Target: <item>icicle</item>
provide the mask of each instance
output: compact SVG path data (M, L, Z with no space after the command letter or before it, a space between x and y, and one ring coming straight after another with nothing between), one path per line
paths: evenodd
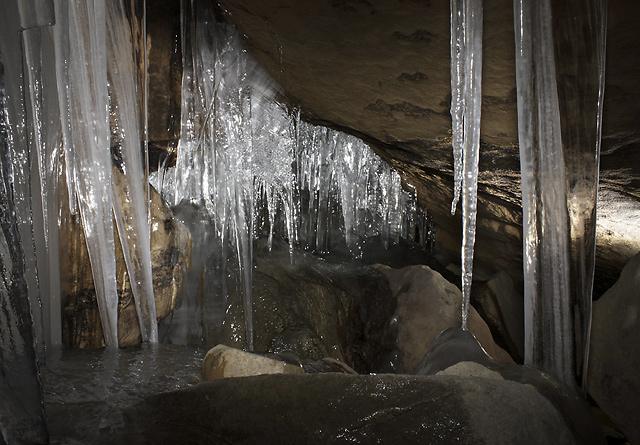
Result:
M475 241L477 206L477 187L481 106L482 54L482 2L471 0L451 0L451 29L452 139L454 154L454 199L452 205L452 213L454 213L460 190L460 180L462 184L463 230L462 253L462 329L466 329L467 317L472 280L473 252Z
M579 4L572 2L552 8L549 0L535 3L527 0L515 0L514 5L516 40L516 67L518 94L518 114L523 204L525 301L525 362L542 368L572 387L577 379L584 378L589 338L595 240L595 202L597 188L601 114L604 74L604 37L606 10L600 0ZM580 93L585 100L578 107L576 93L563 95L563 86L557 83L565 69L576 70L588 80L586 85L580 85ZM563 34L572 44L572 49L558 57L553 47L565 52L566 42L554 42L552 12L563 26ZM591 116L590 120L574 119L574 112Z
M68 16L69 34L65 36L64 29L59 37L63 40L68 37L70 44L68 71L70 83L63 89L59 90L60 102L69 104L69 114L71 125L71 140L74 156L72 169L75 173L76 194L91 263L96 293L105 339L107 346L117 346L117 312L118 298L115 271L115 256L111 188L111 161L109 151L109 131L106 54L105 0L68 1ZM59 44L56 48L63 48L65 44Z
M454 196L451 207L451 215L455 214L456 207L459 200L462 185L463 169L463 152L465 100L465 62L466 26L464 6L466 0L450 0L450 10L451 18L450 31L451 37L450 42L451 64L451 97L452 137L454 181Z
M150 247L150 227L148 223L148 201L146 195L145 185L148 181L145 175L145 163L142 157L141 143L144 137L140 127L139 106L136 93L137 72L134 66L133 34L129 26L124 4L121 0L108 1L107 12L108 66L111 106L117 139L111 142L118 145L112 148L119 165L114 168L115 173L112 183L114 212L125 261L138 316L143 341L158 342L158 336L154 292L152 278Z

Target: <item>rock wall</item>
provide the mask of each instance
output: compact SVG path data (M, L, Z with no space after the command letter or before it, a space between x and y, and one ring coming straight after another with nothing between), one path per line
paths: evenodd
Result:
M448 213L452 196L452 159L450 149L449 3L426 0L335 0L329 2L273 0L220 0L221 5L240 29L254 55L281 85L288 100L301 108L306 119L363 137L388 162L405 173L409 182L416 186L421 203L426 206L436 225L440 252L451 261L458 261L461 236L460 214L453 217ZM476 272L492 274L502 269L508 272L519 287L522 282L521 219L512 1L506 0L486 0L484 4L483 90ZM609 31L602 155L601 189L607 193L601 194L602 205L623 201L628 207L615 205L615 211L604 213L599 222L605 229L599 231L596 288L601 293L613 283L634 249L628 243L640 246L640 235L621 241L625 231L609 222L630 219L629 205L636 210L640 204L640 133L637 127L640 115L640 79L636 74L640 58L640 42L633 31L640 25L640 5L630 0L611 0L609 4Z

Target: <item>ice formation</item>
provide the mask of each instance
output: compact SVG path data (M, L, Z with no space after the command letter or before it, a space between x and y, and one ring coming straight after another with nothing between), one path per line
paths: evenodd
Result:
M482 0L451 0L451 82L452 100L451 105L452 127L452 140L454 164L454 197L450 212L455 213L457 203L462 192L463 230L462 253L462 329L466 329L467 318L472 280L473 254L475 241L477 206L477 184L480 135L482 63Z
M229 273L238 278L237 284L244 299L246 332L237 332L238 338L245 338L248 349L252 348L252 297L251 281L254 239L264 234L270 247L275 234L287 239L291 249L297 245L322 254L344 243L354 256L359 256L365 239L379 235L385 245L398 241L400 237L415 238L416 230L426 244L428 230L425 213L415 205L415 197L403 190L401 176L379 159L360 139L303 122L298 110L290 110L277 101L277 85L247 54L235 29L217 21L206 2L184 2L182 12L183 60L181 137L177 149L176 167L166 171L161 168L155 180L165 199L175 204L177 214L183 217L190 229L209 241L196 247L193 256L199 267L205 267L205 277L192 277L207 284L219 295L206 303L205 316L215 319L214 325L223 317ZM201 335L198 318L204 316L197 307L196 297L183 292L183 307L176 311L168 337L177 343Z
M578 5L569 2L552 6L549 0L539 2L516 0L514 4L519 134L522 186L524 241L525 315L525 362L550 372L568 385L585 383L589 340L595 248L595 215L598 178L601 117L604 82L604 52L606 13L604 2L595 0ZM570 87L565 78L581 79L579 84ZM552 17L561 27L554 33Z

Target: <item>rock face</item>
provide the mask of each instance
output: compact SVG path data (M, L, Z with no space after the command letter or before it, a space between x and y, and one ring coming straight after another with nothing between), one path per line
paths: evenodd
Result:
M286 362L254 354L222 345L218 345L210 350L205 357L201 372L205 380L215 380L223 378L236 377L243 377L267 374L304 374L303 368Z
M640 260L639 253L627 264L615 285L594 303L590 355L588 374L588 392L607 415L627 437L631 443L640 443Z
M459 328L461 324L461 292L456 286L446 280L438 273L426 266L410 266L399 270L379 265L374 267L388 279L393 296L397 299L397 307L394 316L397 322L397 346L400 351L402 364L400 372L413 373L434 340L443 330L454 327ZM477 313L474 308L470 307L467 321L469 329L492 358L508 363L513 363L513 359L505 351L495 344L488 326Z
M587 426L584 431L575 431L560 411L533 386L506 380L478 365L479 369L465 368L465 376L461 377L458 370L436 376L358 375L337 374L291 375L267 375L237 379L226 379L203 383L189 389L150 397L125 412L112 427L101 429L98 443L227 443L242 444L285 443L360 443L470 444L501 443L535 444L544 443L601 443L603 436L592 432L588 410L579 414Z
M287 246L274 247L274 251L258 253L253 274L254 340L254 350L263 353L293 352L303 359L320 360L327 357L339 360L360 372L379 371L381 364L394 348L394 341L386 336L386 328L396 306L384 277L367 267L355 265L332 265L317 257L296 249L291 257ZM210 331L205 334L205 344L223 344L241 349L245 347L245 328L241 297L231 292L229 298L227 314L220 334Z
M452 194L452 165L450 128L449 3L424 0L383 0L318 2L313 0L221 0L220 4L230 13L229 17L240 29L254 55L280 84L292 104L301 107L306 118L362 137L388 162L405 173L408 181L416 187L436 226L439 249L453 261L458 261L461 236L460 214L452 218L449 211ZM486 268L489 276L501 269L507 271L518 289L522 282L522 249L513 21L513 2L506 0L486 0L484 6L482 116L477 239L475 257L477 270ZM635 203L640 202L640 134L637 129L640 112L640 79L636 74L640 58L640 44L635 31L640 25L640 3L630 0L611 0L609 4L606 79L601 167L601 209L614 199ZM611 286L629 257L623 231L607 236L613 229L599 230L596 268L597 280L603 290ZM598 223L604 228L609 221L629 218L628 212L603 212ZM640 247L640 235L635 231L634 245Z
M513 282L507 273L501 271L486 282L471 288L471 303L489 327L496 342L521 363L524 356L524 308L523 297L515 291Z
M95 348L105 346L88 254L79 217L67 214L62 225L60 234L61 294L64 302L63 319L63 345L81 348ZM174 219L171 211L156 191L151 188L151 251L152 269L156 309L158 320L164 318L174 309L182 288L182 269L189 260L190 239L188 231L180 222ZM115 231L116 241L116 274L118 286L118 338L120 347L130 346L141 342L140 329L128 275L117 231ZM68 205L63 202L61 208L68 209Z

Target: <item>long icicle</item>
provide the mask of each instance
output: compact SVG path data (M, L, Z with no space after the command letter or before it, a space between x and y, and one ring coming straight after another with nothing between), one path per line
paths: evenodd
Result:
M63 95L67 92L69 102L71 122L83 122L83 125L72 125L72 140L75 159L76 193L89 254L106 346L118 347L117 324L118 295L117 290L111 188L112 175L109 148L109 124L108 109L105 4L104 0L69 1L69 39L70 43L69 66L70 81L67 89L58 92Z
M463 215L462 268L462 301L461 328L467 330L467 318L472 280L473 257L475 240L477 207L477 185L480 133L482 64L482 2L471 0L451 0L451 38L452 110L452 141L454 153L454 200L452 204L452 212L454 214L461 184Z
M108 65L111 105L112 113L117 123L119 141L111 141L119 146L111 149L118 153L119 173L114 166L113 191L114 214L137 312L143 341L158 342L158 334L150 252L150 228L148 222L147 202L145 190L145 166L140 148L142 136L135 84L137 78L133 57L133 34L129 26L124 4L122 0L110 0L107 7Z

